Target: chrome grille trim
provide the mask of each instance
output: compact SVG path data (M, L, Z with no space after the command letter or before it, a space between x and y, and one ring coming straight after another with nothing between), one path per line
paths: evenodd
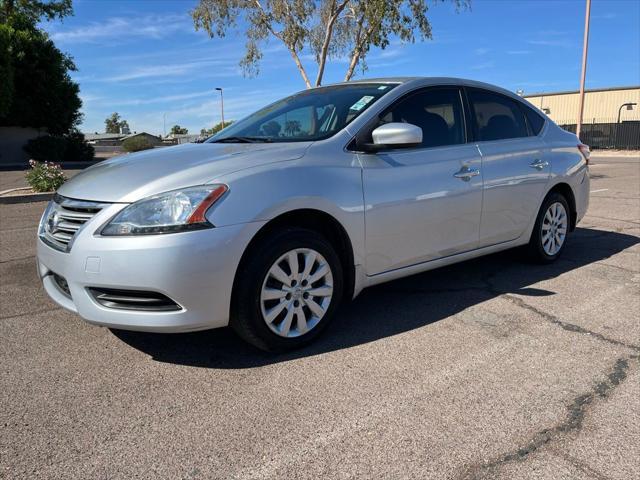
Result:
M76 234L90 219L109 204L89 201L66 198L56 194L47 207L43 216L39 231L39 235L43 242L55 249L64 252L69 252Z

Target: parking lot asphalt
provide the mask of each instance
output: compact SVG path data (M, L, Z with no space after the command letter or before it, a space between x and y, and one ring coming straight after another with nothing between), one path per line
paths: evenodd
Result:
M172 478L341 479L350 478L483 479L640 479L640 158L593 158L590 211L569 240L563 257L551 266L528 265L516 252L506 252L374 287L346 306L316 344L291 354L275 356L254 351L227 329L180 335L160 335L115 331L91 326L48 300L37 279L34 260L36 225L45 204L0 205L0 478Z

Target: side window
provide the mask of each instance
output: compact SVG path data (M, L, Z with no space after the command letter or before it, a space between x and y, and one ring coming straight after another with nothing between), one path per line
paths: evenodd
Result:
M534 135L538 135L543 127L545 121L543 117L532 108L527 106L523 104L521 105L533 134Z
M487 91L475 89L468 89L469 100L473 108L478 136L478 141L486 141L506 139L524 137L528 136L524 115L517 102L505 96L495 93Z
M422 147L434 147L465 143L463 112L458 88L438 88L426 90L410 95L395 105L381 117L381 124L393 122L400 122L413 124L421 128L423 133Z

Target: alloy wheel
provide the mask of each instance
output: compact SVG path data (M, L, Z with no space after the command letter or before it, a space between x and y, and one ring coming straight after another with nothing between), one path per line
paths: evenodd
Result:
M330 265L320 253L312 249L306 248L297 248L282 255L271 267L268 271L263 282L260 297L260 303L263 319L272 332L282 337L291 338L300 336L308 332L317 326L324 316L329 307L333 294L333 277Z
M559 202L553 202L548 208L543 219L541 227L542 231L541 239L543 249L547 255L552 256L556 255L561 249L566 238L568 223L568 218L566 210L563 204Z

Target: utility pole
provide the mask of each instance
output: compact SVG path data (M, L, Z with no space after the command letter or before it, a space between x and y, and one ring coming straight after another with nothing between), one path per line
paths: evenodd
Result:
M215 89L216 91L220 91L221 103L221 121L222 129L226 128L225 127L224 112L223 90L221 87L216 87Z
M579 113L577 121L576 135L580 138L584 108L584 90L586 74L587 62L588 42L589 32L590 16L591 0L586 0L585 26L584 29L583 52L582 59L582 65L580 82L579 103Z
M163 137L166 137L166 111L163 115Z

